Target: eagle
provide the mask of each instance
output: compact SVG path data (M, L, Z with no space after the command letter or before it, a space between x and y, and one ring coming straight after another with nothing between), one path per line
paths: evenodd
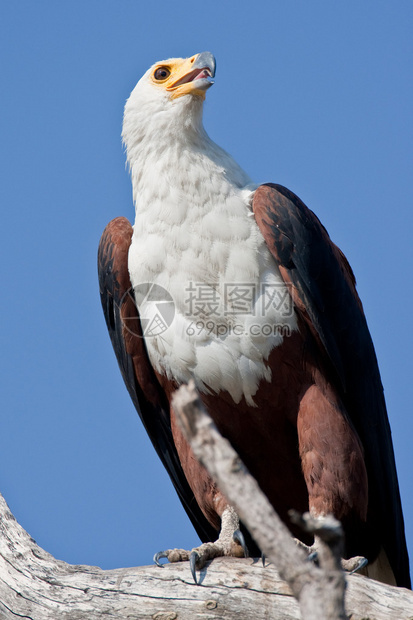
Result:
M210 139L202 124L203 103L215 75L215 57L206 51L187 58L173 58L155 63L139 81L125 104L122 135L131 176L136 216L134 226L124 217L116 217L106 227L99 243L98 262L100 294L107 327L125 384L154 447L168 473L182 503L203 544L193 550L171 549L157 553L154 559L189 560L193 572L213 556L258 553L256 546L210 475L195 458L176 421L171 401L175 389L193 379L203 402L222 435L228 439L292 533L306 544L313 543L291 525L288 515L290 508L317 516L332 514L341 521L345 534L345 557L362 556L368 561L367 574L386 582L411 587L402 510L390 429L376 355L350 265L315 214L292 192L276 183L255 184L229 154Z

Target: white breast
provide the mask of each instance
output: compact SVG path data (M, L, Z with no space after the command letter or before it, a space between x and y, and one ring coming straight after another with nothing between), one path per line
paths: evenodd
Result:
M261 378L271 380L271 373L265 363L272 348L282 343L284 335L297 327L291 299L252 215L250 204L253 193L250 186L240 187L223 179L211 162L205 161L202 166L187 161L186 173L175 179L167 189L163 183L156 184L156 191L140 192L129 260L131 281L134 289L143 283L153 283L165 289L173 298L175 314L171 325L169 314L164 323L147 330L145 338L149 356L156 369L179 382L187 382L192 376L200 390L218 392L226 389L237 403L244 396L251 405ZM153 298L138 296L139 312L150 321L158 310Z

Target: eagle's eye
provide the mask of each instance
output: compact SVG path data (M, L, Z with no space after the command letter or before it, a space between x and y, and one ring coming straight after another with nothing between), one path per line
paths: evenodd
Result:
M166 67L158 67L154 73L154 76L155 80L162 81L166 79L170 76L170 70Z

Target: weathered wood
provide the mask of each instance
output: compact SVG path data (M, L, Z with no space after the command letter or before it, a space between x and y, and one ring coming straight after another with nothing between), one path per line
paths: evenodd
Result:
M208 620L224 618L228 620L298 620L300 616L298 604L291 591L272 565L262 567L261 562L250 559L218 558L201 571L199 587L194 584L187 563L169 564L161 569L155 566L110 570L106 571L90 566L72 566L56 559L40 548L15 520L0 495L0 620L23 618L35 620L99 620L103 617L109 620L138 620L142 619L163 620ZM369 619L384 620L407 620L413 618L413 592L384 585L356 574L348 579L347 610L353 620Z

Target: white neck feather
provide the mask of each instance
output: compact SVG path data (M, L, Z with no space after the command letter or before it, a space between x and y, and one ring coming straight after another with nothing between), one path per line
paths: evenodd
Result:
M213 142L206 133L202 123L203 101L196 97L184 97L170 101L167 96L161 97L142 99L133 91L125 107L122 137L126 147L127 159L130 168L133 188L133 197L137 211L143 195L147 196L151 189L159 190L159 185L165 185L169 192L172 187L185 187L188 192L195 186L199 189L199 185L205 179L209 181L208 185L212 186L213 177L219 177L219 186L224 180L239 189L252 182L248 176L228 153Z

